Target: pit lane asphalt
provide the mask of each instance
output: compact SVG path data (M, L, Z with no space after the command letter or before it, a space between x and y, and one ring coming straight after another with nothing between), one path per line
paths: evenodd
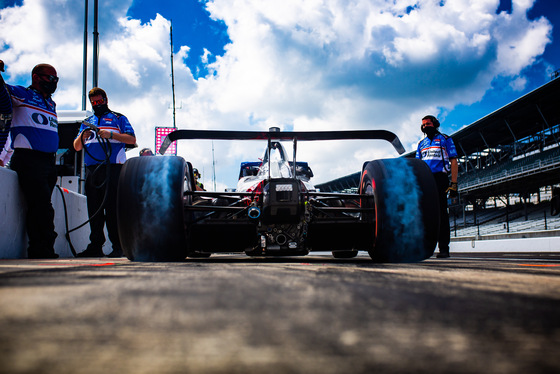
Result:
M0 373L411 373L547 373L560 371L560 254L518 254L460 254L448 259L429 259L419 264L373 264L365 254L351 260L338 260L322 255L276 259L250 258L238 255L215 255L208 259L187 260L180 263L136 263L121 259L0 260Z

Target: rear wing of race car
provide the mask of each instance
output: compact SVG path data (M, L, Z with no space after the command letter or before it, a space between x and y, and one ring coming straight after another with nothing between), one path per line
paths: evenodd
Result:
M172 142L181 139L197 139L220 140L268 140L269 142L282 140L287 141L293 141L295 146L297 141L339 140L358 140L377 139L389 141L399 154L403 154L405 150L397 135L387 130L360 130L338 131L301 131L297 132L287 131L281 131L277 128L273 127L268 131L237 131L215 130L177 130L168 134L164 140L158 152L163 155Z

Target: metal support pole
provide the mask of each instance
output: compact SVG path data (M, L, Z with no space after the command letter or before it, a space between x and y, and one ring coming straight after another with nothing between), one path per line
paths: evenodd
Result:
M99 50L99 44L98 21L98 0L94 0L94 19L93 42L93 87L98 87L98 72Z
M511 127L506 119L504 119L506 126L509 130L512 135L514 142L514 157L517 153L517 139L515 135L515 134L511 128Z
M507 228L507 232L508 234L510 230L509 229L509 194L506 194L506 220Z
M89 4L88 0L85 0L84 21L84 29L83 52L83 63L82 106L82 110L85 111L86 109L87 81L87 60L88 52L87 54L88 44L88 16ZM82 149L76 156L77 159L79 156L80 162L78 163L80 166L79 175L78 192L85 195L85 169L84 156L84 152ZM77 166L73 169L76 170Z
M552 130L548 122L542 112L538 104L536 104L537 109L544 122L549 129L551 129L551 134L553 137L556 143L559 143L558 139Z
M479 135L480 135L490 154L491 157L494 161L496 163L498 162L495 157L490 147L484 137L482 133L482 132L479 131Z
M170 37L171 59L171 67L172 89L172 103L173 109L172 107L173 113L173 128L176 129L176 107L175 96L174 77L174 73L173 52L173 45L172 26L172 22L171 20L170 31Z
M454 214L454 227L455 237L457 237L457 213L455 209Z
M473 170L477 169L471 164L469 156L468 156L463 147L461 143L459 143L459 147L460 147L466 159L468 165L469 164Z
M296 162L297 144L297 139L295 136L293 139L293 179L295 179L297 178L296 171Z
M85 5L84 28L83 52L83 70L82 105L82 110L85 111L86 109L86 103L87 81L87 61L88 35L88 0L85 0Z
M525 194L522 196L524 208L525 221L528 221L528 214L527 199L527 195Z

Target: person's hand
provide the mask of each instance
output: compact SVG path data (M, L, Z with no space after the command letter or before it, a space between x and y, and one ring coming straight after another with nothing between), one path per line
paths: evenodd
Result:
M89 139L92 135L92 131L89 129L85 129L84 131L83 129L82 135L84 139Z
M3 61L1 59L0 62L0 72L4 72L5 70L5 66Z
M112 139L113 137L113 133L111 131L105 130L100 130L98 134L100 138L108 139Z
M446 191L447 194L448 192L449 198L456 198L458 195L458 186L457 182L451 182L447 190Z
M4 164L2 160L0 160L0 167L4 167Z

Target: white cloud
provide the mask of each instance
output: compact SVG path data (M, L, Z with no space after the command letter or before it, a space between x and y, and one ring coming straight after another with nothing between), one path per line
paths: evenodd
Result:
M510 22L501 28L500 41L496 63L497 73L512 76L517 74L526 67L531 65L536 59L536 57L542 54L552 35L552 28L546 19L542 18L531 23L526 22L515 12L512 18L512 23L518 20L520 24L525 25L523 29L514 28Z
M526 87L527 83L527 79L524 77L517 77L511 81L510 86L513 90L517 91L521 91L522 90Z
M227 50L227 54L214 65L218 75L203 83L211 86L212 94L205 90L204 100L216 100L214 109L247 116L251 113L260 118L277 119L280 124L293 124L299 128L320 130L360 128L385 128L395 131L410 151L419 137L418 122L425 113L437 113L437 107L452 107L460 103L470 104L482 98L494 78L501 75L515 77L543 51L546 44L550 42L550 24L544 20L528 21L525 14L530 4L519 6L513 16L494 14L499 4L498 0L446 2L442 7L439 1L305 1L237 1L215 0L207 5L214 18L225 20L232 43ZM345 165L361 165L361 156L384 157L395 155L391 148L376 144L355 149L353 145L334 146L337 166L344 157L351 159ZM332 160L316 152L323 147L312 145L308 154L301 145L302 156L312 160L315 168L328 175L327 179L336 176ZM508 51L508 63L502 63L502 51ZM514 42L520 47L510 52L509 45ZM524 45L522 40L530 40L532 45Z
M551 24L545 19L529 21L525 15L533 4L532 0L513 0L513 13L495 14L500 0L459 0L442 2L433 0L269 0L214 0L205 4L212 17L226 24L231 42L208 68L211 74L196 81L184 62L190 50L189 46L177 46L174 60L177 126L184 128L263 130L273 125L295 130L386 129L396 132L408 150L412 150L420 136L418 125L422 116L480 100L497 77L510 77L513 87L522 88L525 84L524 69L534 63L551 39ZM115 2L101 1L100 38L100 84L109 94L111 108L128 116L136 131L140 147L153 147L154 126L168 126L172 124L169 48L169 21L160 16L147 23L125 17L131 1ZM83 1L25 0L23 6L0 10L0 43L4 48L1 57L8 65L7 80L27 83L30 70L37 62L51 62L57 69L62 79L55 97L60 109L79 109L81 105L82 69ZM299 145L299 160L309 161L319 183L357 170L366 159L396 156L391 146L382 141L367 142L319 142ZM237 142L217 142L214 150L219 187L235 186L239 161L261 158L262 147L258 144L241 144ZM179 152L201 170L207 186L212 172L211 142L187 141L179 143ZM207 61L209 53L206 49L202 60ZM91 72L91 43L89 68Z

